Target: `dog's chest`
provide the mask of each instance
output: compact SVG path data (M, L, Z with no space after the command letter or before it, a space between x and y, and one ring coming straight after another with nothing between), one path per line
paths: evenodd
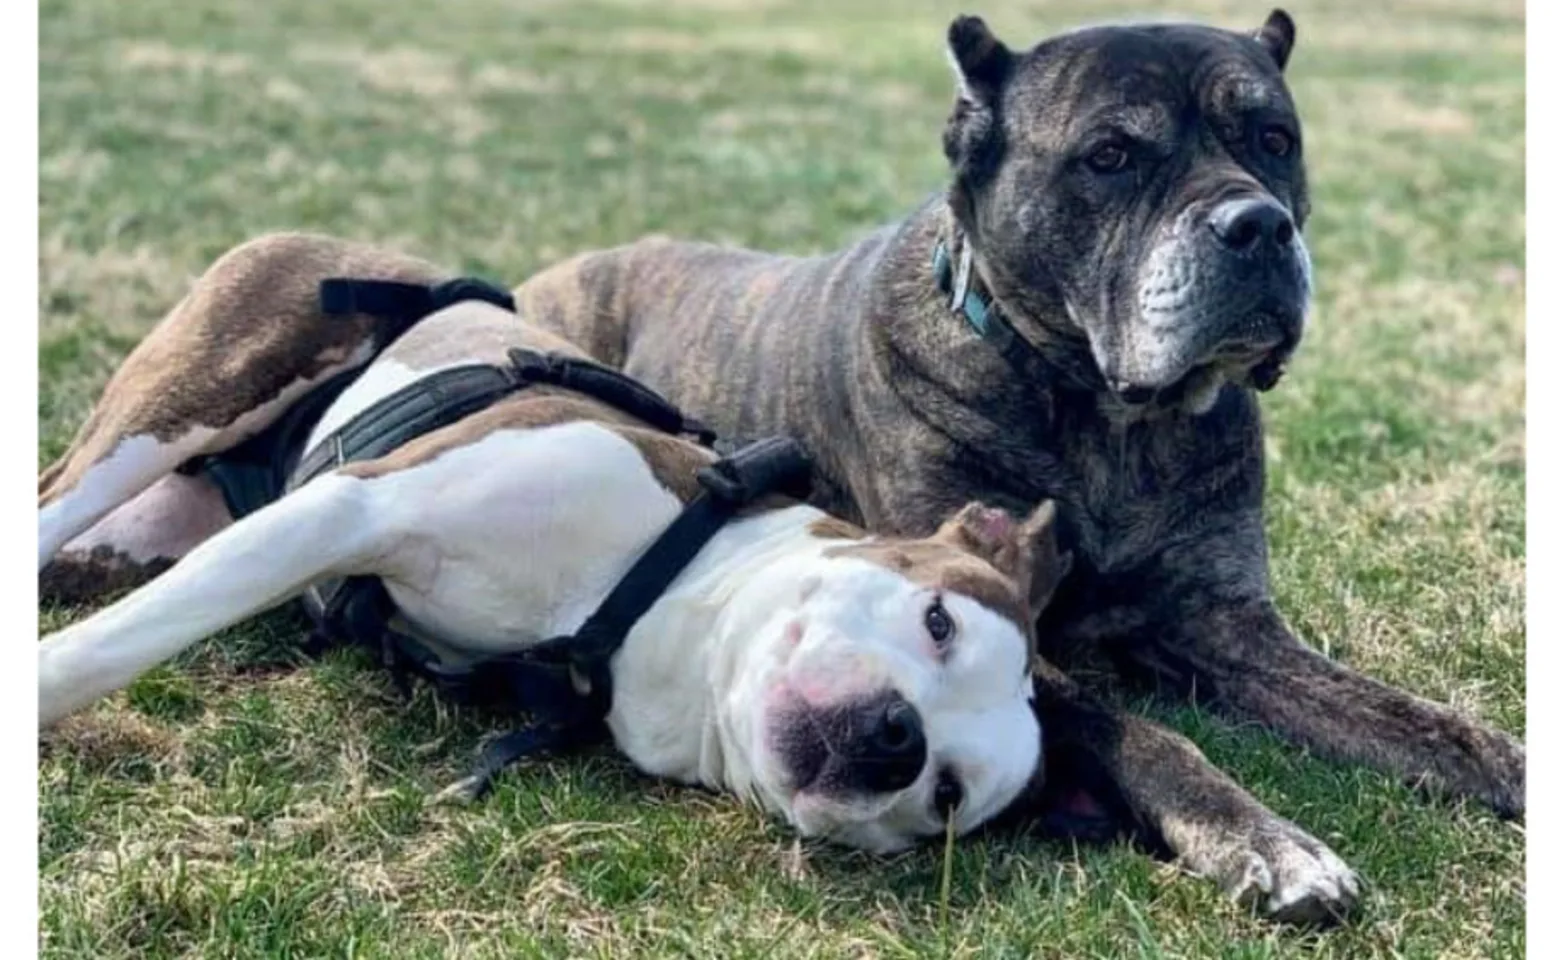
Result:
M1236 514L1259 509L1262 480L1257 426L1240 391L1234 389L1205 417L1170 416L1125 423L1112 423L1087 405L1061 407L1045 441L1031 450L1031 467L1023 472L1026 500L1053 498L1061 504L1063 538L1082 562L1085 576L1117 577L1134 572L1155 561L1171 545L1202 537Z

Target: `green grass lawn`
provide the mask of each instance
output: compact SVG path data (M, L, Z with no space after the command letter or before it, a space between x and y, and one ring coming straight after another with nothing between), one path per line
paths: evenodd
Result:
M52 734L39 748L41 946L52 956L786 955L1519 957L1524 945L1524 830L1468 805L1437 804L1382 776L1321 761L1264 733L1191 712L1153 707L1274 808L1323 838L1362 872L1370 892L1355 924L1320 936L1279 929L1226 902L1214 888L1124 847L1087 849L994 835L960 845L946 920L941 922L937 849L882 859L796 844L788 832L730 800L645 781L608 753L526 765L477 808L426 806L425 797L463 771L488 723L420 694L408 705L361 656L300 663L298 615L284 612L231 632ZM941 43L953 6L849 0L389 3L384 0L41 0L40 465L61 451L113 366L217 253L264 229L306 228L381 242L512 282L571 252L659 232L796 251L828 250L905 211L945 181L938 139L952 91ZM1309 229L1320 295L1314 324L1289 380L1266 398L1273 566L1281 603L1305 639L1361 669L1524 734L1523 14L1520 0L1313 0L1292 5L1301 33L1289 75L1305 118L1315 209ZM991 0L972 6L1015 46L1076 23L1152 12L1192 14L1233 27L1258 26L1270 4ZM60 626L79 611L42 610L40 629Z

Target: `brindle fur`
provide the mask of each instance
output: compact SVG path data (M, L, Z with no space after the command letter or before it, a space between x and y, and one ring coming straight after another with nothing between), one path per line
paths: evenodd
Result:
M1046 656L1067 665L1103 653L1128 677L1153 678L1176 699L1193 693L1238 719L1259 722L1324 755L1370 765L1449 794L1475 797L1511 817L1524 812L1525 753L1514 737L1333 663L1295 638L1271 598L1263 519L1264 459L1256 385L1267 387L1297 339L1298 328L1262 331L1270 355L1221 389L1207 412L1191 411L1175 388L1138 407L1111 387L1088 342L1096 336L1109 359L1127 334L1120 274L1137 258L1156 219L1227 180L1280 201L1301 227L1309 204L1303 169L1240 165L1205 134L1183 141L1165 176L1114 207L1085 198L1047 157L1068 147L1071 117L1124 96L1158 97L1182 83L1215 91L1198 109L1222 122L1245 78L1259 77L1271 112L1297 124L1280 75L1294 41L1291 21L1279 11L1254 35L1175 26L1082 31L1012 56L974 17L956 20L949 37L965 88L944 134L955 177L948 192L838 254L798 258L657 238L575 257L536 276L516 291L525 312L648 384L736 441L786 431L805 444L819 468L816 502L876 532L923 535L966 501L980 499L1022 513L1046 497L1056 500L1075 568L1038 625ZM1212 837L1246 833L1259 807L1180 737L1094 704L1062 675L1044 674L1037 687L1050 755L1085 764L1111 782L1129 815L1188 860L1215 855ZM934 245L959 230L974 246L980 278L1034 349L1019 371L947 307L930 267ZM1147 62L1149 90L1101 89L1104 65ZM1042 208L1041 226L1019 237L1015 218ZM1069 304L1090 302L1092 317L1071 318ZM1092 282L1104 291L1094 300L1080 292Z

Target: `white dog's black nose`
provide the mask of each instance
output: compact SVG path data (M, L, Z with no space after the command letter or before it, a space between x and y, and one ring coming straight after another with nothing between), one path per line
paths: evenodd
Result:
M1236 253L1265 253L1289 247L1296 232L1293 221L1288 211L1273 199L1260 197L1247 197L1223 202L1214 209L1208 221L1213 233L1224 247Z
M881 700L873 706L857 756L862 762L861 778L865 787L874 792L891 792L909 787L920 775L927 759L927 744L921 719L916 709L901 696L893 696L889 701Z

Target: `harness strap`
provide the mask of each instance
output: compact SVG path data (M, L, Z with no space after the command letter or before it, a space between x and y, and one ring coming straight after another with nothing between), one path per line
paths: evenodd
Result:
M287 481L286 492L346 463L384 456L413 439L456 422L527 386L542 384L562 387L595 397L668 433L687 433L707 447L716 439L713 431L683 414L654 392L618 372L587 360L550 355L517 348L509 351L510 365L471 364L440 370L399 389L358 413L307 453Z
M670 402L638 381L608 367L584 359L517 349L512 349L509 354L513 367L523 383L549 384L588 395L635 416L657 429L674 435L689 434L702 446L711 447L717 438L715 432L697 420L686 416Z
M321 312L336 316L361 314L388 319L417 320L460 301L478 300L490 303L512 312L516 310L514 298L511 293L486 281L471 277L459 277L432 286L394 281L329 278L322 281L319 290Z
M526 650L527 658L569 663L585 673L605 663L631 629L726 522L743 507L768 494L779 493L797 498L808 496L810 463L800 447L790 438L774 437L753 443L701 470L697 478L703 489L645 551L573 635L554 638Z

